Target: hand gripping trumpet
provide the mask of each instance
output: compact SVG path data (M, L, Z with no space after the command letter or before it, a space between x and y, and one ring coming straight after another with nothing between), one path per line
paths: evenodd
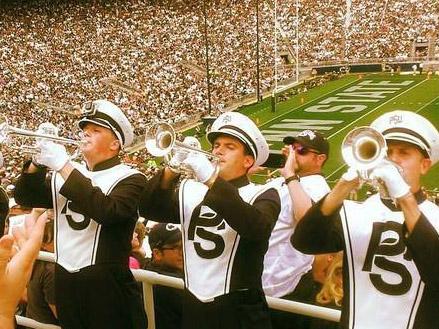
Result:
M150 127L147 131L145 137L145 145L147 150L151 155L159 157L163 156L168 165L172 170L192 176L192 171L181 163L177 164L174 164L170 162L173 153L177 151L181 151L189 153L192 152L197 152L206 155L211 162L213 163L217 170L219 169L218 165L219 161L218 157L208 152L202 150L196 146L177 141L175 132L172 126L164 122L161 122Z
M378 166L391 162L391 161L387 159L387 144L383 135L375 129L370 127L358 127L349 132L344 139L342 143L342 156L346 164L357 171L361 179L375 187L380 193L383 198L389 198L387 189L383 182L372 179L370 177L372 170ZM402 173L402 168L392 162L395 167Z

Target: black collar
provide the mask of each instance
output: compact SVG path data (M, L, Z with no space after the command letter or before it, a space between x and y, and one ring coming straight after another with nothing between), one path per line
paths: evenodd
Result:
M90 171L98 171L108 169L113 167L121 163L119 157L117 156L110 158L99 163L92 169L91 169L87 167Z
M395 211L401 211L401 209L397 203L396 205L392 199L385 199L381 198L381 200L385 206L387 206L390 210ZM414 193L414 196L416 200L418 205L425 201L427 198L426 194L421 189Z
M236 187L239 188L249 184L249 180L246 174L242 176L238 177L229 181L227 181Z

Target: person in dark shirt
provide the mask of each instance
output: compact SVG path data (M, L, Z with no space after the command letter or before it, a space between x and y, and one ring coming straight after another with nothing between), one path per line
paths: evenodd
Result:
M27 298L26 317L30 318L42 323L58 325L57 315L55 303L54 275L55 269L55 265L54 263L37 260L34 265L32 272L32 274L27 287ZM41 250L54 253L54 237L53 212L51 209L47 210L41 209L45 212L42 212L38 209L34 209L30 216L41 216L46 218L46 223Z
M10 210L9 205L9 198L6 191L1 187L0 188L0 237L1 237L6 233L7 221L9 214Z
M17 305L25 290L26 285L29 280L34 262L38 255L43 237L45 224L45 218L39 218L36 222L34 217L27 217L25 226L14 228L11 235L8 234L0 238L0 328L5 329L12 329L15 325L15 313ZM5 198L0 198L1 203L5 203ZM14 242L19 249L14 251Z
M148 240L152 253L151 260L146 263L145 269L169 276L183 278L183 265L182 242L182 237L181 232L177 225L166 223L158 223L151 229ZM168 329L181 328L182 310L182 290L159 285L154 285L153 289L154 295L154 305L156 329Z
M83 116L78 123L83 132L83 138L79 147L85 161L85 165L71 161L64 146L44 139L37 142L40 153L24 164L23 172L16 184L15 197L17 203L32 207L53 208L55 219L55 254L56 258L55 279L56 305L60 324L64 329L97 328L112 328L116 329L135 328L143 329L148 325L137 284L128 266L133 230L138 217L138 201L145 183L145 178L143 174L121 163L118 156L121 149L130 145L134 137L133 128L127 118L117 106L105 100L84 103ZM53 171L50 179L46 180L48 168Z

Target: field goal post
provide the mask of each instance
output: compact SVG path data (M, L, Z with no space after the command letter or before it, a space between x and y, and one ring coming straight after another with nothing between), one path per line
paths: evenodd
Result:
M274 84L271 95L271 111L276 113L277 98L278 94L290 88L299 83L299 0L295 0L295 38L294 49L288 46L288 39L286 34L278 21L277 14L277 0L274 0L274 22L273 26L274 30ZM278 44L278 32L281 36L283 41L287 43L287 47L291 56L293 57L295 64L295 78L296 80L294 84L285 86L279 88L278 83L278 67L279 63Z

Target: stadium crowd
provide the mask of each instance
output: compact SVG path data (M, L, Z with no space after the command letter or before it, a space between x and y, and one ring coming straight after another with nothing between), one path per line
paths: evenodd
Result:
M39 0L30 2L2 1L0 8L0 114L5 116L10 126L35 131L42 122L52 122L58 127L60 136L78 139L79 129L76 125L78 110L85 101L106 98L121 107L134 126L136 135L141 136L152 121L164 120L174 125L195 122L205 115L216 116L244 97L255 93L256 79L256 0L231 1L219 0L208 2L175 0L83 1L48 1ZM289 0L276 3L272 1L259 1L259 23L261 83L261 91L269 91L276 83L295 80L294 56L297 45L300 63L307 65L328 61L352 61L375 58L406 58L412 56L412 40L419 38L430 38L439 28L439 17L436 3L428 0L412 1L333 0L324 3L314 0L300 2L297 9L295 1ZM1 185L12 189L22 166L23 152L6 146L2 148L5 164L0 170ZM144 149L124 156L124 162L132 164L150 177L159 170ZM181 242L176 238L158 246L149 241L152 254L181 253ZM133 256L139 256L137 268L143 268L145 259L141 246L144 234L143 228L133 236ZM313 80L282 95L282 100L320 84L323 80ZM208 86L206 80L206 36L209 53L211 109L208 109ZM275 8L278 25L276 34L273 23ZM153 256L148 266L160 267L160 264L152 264L155 260ZM436 54L439 50L439 41L436 45ZM295 20L298 8L299 20ZM335 78L329 75L321 79Z
M47 121L55 122L62 136L75 139L77 132L74 122L76 118L65 113L86 100L106 98L118 104L133 120L138 135L143 134L148 123L155 120L166 120L170 122L192 122L207 114L216 115L244 96L254 94L256 82L256 21L254 0L236 1L219 0L209 4L196 1L131 1L58 1L2 2L0 10L0 110L12 126L35 130L40 123ZM375 1L352 1L337 0L326 2L308 1L299 3L299 22L296 21L296 1L269 2L259 1L259 20L261 87L264 92L273 87L276 81L295 80L294 60L296 27L299 23L299 63L309 64L322 61L357 60L363 58L392 57L407 57L411 55L412 40L419 37L428 38L439 26L437 11L432 1L387 1L379 4ZM18 152L4 151L6 161L2 185L9 185L16 176ZM206 28L209 52L211 107L208 111L206 72ZM140 165L148 160L147 152L141 151L126 160ZM276 53L274 47L274 8L278 22ZM121 89L111 80L124 83ZM275 57L278 64L274 73Z

